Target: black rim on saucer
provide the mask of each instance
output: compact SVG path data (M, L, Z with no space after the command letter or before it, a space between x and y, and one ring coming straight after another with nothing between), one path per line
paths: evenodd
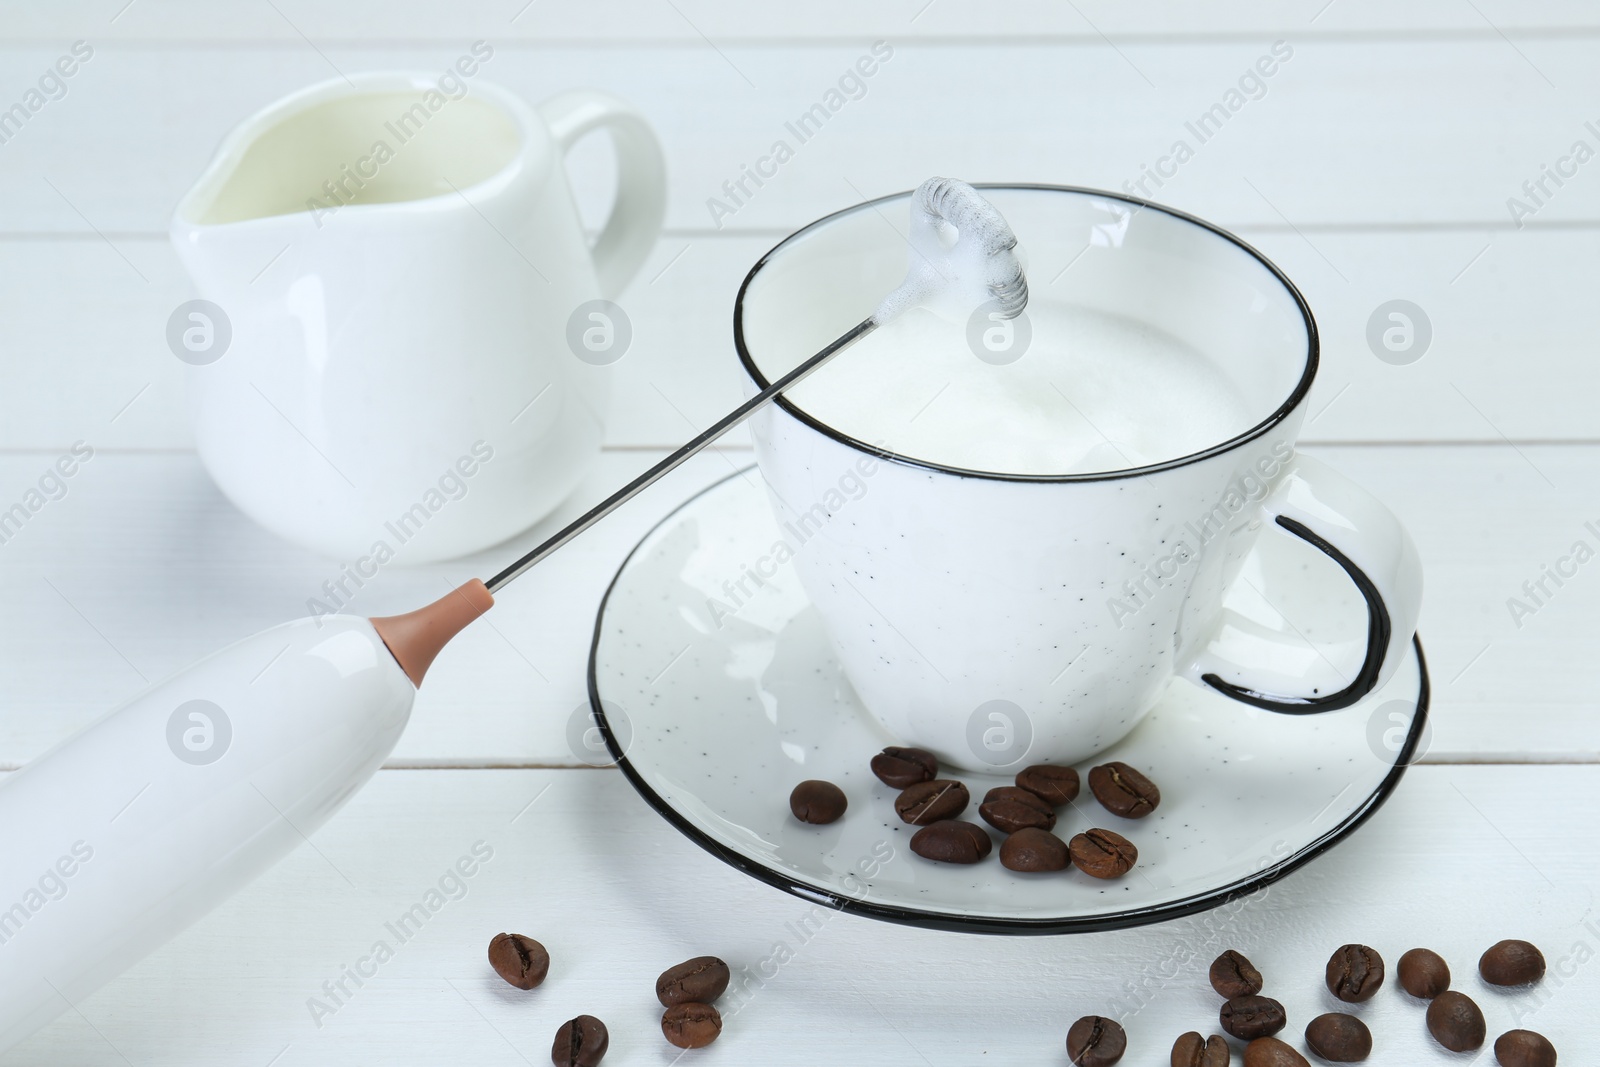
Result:
M1266 269L1292 298L1306 329L1307 344L1301 376L1287 398L1266 418L1230 439L1189 455L1139 467L1113 471L1072 474L1017 474L966 469L910 457L854 438L812 417L781 394L772 402L779 408L812 429L851 448L886 461L962 477L1001 481L1032 482L1091 482L1132 478L1186 466L1233 450L1263 435L1289 417L1309 395L1320 363L1320 340L1317 326L1307 301L1287 275L1262 253L1236 235L1197 216L1138 197L1086 187L1031 183L972 183L977 190L1063 193L1118 201L1132 206L1136 212L1148 210L1191 224L1239 248ZM873 199L829 214L792 233L762 255L746 275L735 298L733 320L734 345L742 369L761 390L771 384L749 352L744 338L743 310L748 287L772 257L795 240L840 217L913 196L909 190Z
M716 858L754 878L814 904L893 923L952 931L1009 935L1082 933L1127 928L1174 919L1219 907L1275 883L1346 839L1386 802L1409 767L1426 725L1432 688L1419 636L1413 639L1420 675L1415 714L1407 736L1386 776L1360 806L1330 831L1274 864L1224 887L1162 904L1088 915L1036 918L999 918L895 906L846 897L772 868L711 838L673 807L648 784L617 741L604 712L598 684L598 652L610 597L640 549L661 529L695 501L754 469L753 465L737 471L696 492L657 521L627 555L606 588L597 610L587 669L587 686L591 713L616 764L642 798L673 827Z

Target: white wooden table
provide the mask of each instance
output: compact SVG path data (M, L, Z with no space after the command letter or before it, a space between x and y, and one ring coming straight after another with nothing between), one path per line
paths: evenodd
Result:
M667 232L623 303L635 325L602 461L581 492L522 546L636 472L737 400L728 318L738 279L759 254L798 223L937 174L1121 187L1159 159L1279 39L1293 55L1154 196L1235 229L1287 269L1314 305L1326 346L1307 443L1395 505L1423 549L1429 589L1421 628L1434 675L1433 735L1426 757L1369 825L1326 857L1236 909L1129 932L1033 940L924 932L823 913L716 863L651 813L614 770L583 769L566 744L597 598L628 546L674 502L750 458L741 439L698 459L520 583L436 665L393 761L344 812L262 880L0 1061L0 1065L544 1063L558 1023L586 1011L611 1025L611 1063L670 1064L651 984L663 966L708 951L754 971L783 946L785 961L744 1000L718 1043L685 1063L1062 1063L1066 1027L1082 1013L1122 1014L1139 1064L1164 1064L1173 1036L1216 1021L1204 966L1228 945L1251 954L1299 1024L1332 1007L1320 970L1335 945L1363 940L1393 960L1414 944L1437 948L1487 1012L1492 1036L1519 1023L1552 1036L1566 1065L1600 1063L1599 953L1600 562L1587 563L1519 621L1507 605L1580 540L1600 549L1600 446L1594 286L1600 261L1600 161L1588 160L1517 224L1507 203L1582 140L1600 150L1600 10L1577 0L1237 0L1217 4L946 0L768 6L697 0L394 2L87 0L0 7L0 108L11 105L74 40L90 42L94 57L0 149L0 507L15 502L74 441L92 445L95 458L0 551L0 772L19 767L135 691L221 644L297 614L338 564L275 541L224 502L194 458L164 321L192 293L164 238L169 212L227 127L279 95L342 71L442 67L477 38L494 45L486 75L536 100L572 84L605 87L642 107L666 143L672 186ZM878 39L894 57L747 205L715 222L705 204ZM478 841L494 858L368 983L316 1022L307 1004ZM510 553L422 568L387 568L350 607L370 615L411 608ZM1426 1040L1418 1008L1389 988L1367 1010L1385 1065L1456 1062ZM1380 362L1365 340L1373 309L1396 297L1416 302L1432 321L1432 348L1408 366ZM1535 940L1553 965L1537 993L1505 994L1480 985L1475 956L1502 936ZM519 995L486 970L483 947L502 928L540 937L556 959L544 988ZM589 143L570 161L587 219L598 224L611 194L606 145Z

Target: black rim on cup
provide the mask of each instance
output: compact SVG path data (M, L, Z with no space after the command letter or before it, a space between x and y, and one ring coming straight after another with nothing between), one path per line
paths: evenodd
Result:
M1419 671L1416 709L1406 737L1386 775L1360 805L1331 830L1271 866L1217 889L1161 904L1087 915L1031 918L1005 918L916 909L847 897L769 866L712 838L658 794L628 757L605 716L598 680L598 656L610 598L638 552L664 526L691 503L754 468L746 467L697 492L658 521L630 551L607 587L596 614L587 669L587 686L591 712L613 759L635 790L668 823L711 855L752 877L809 902L892 923L953 931L1009 935L1082 933L1127 928L1179 918L1222 906L1277 882L1350 836L1387 801L1413 760L1427 721L1432 686L1419 637L1412 638Z
M1198 217L1139 198L1086 187L1023 183L974 183L977 190L1053 192L1118 201L1133 206L1136 212L1147 210L1175 218L1206 231L1241 249L1268 271L1294 301L1306 329L1307 343L1302 373L1291 393L1270 415L1241 434L1198 452L1158 463L1118 471L1051 475L1000 473L961 468L910 457L853 438L809 415L781 395L774 401L783 411L820 433L857 450L891 462L959 476L1004 481L1037 482L1091 482L1140 477L1194 463L1227 452L1261 436L1286 419L1309 395L1319 364L1320 342L1315 320L1302 294L1283 272L1263 254L1237 236ZM733 321L734 344L743 371L762 389L771 384L756 364L747 347L743 322L744 304L750 284L772 258L791 243L841 217L911 197L910 191L881 197L834 212L799 229L768 250L747 273L735 298Z

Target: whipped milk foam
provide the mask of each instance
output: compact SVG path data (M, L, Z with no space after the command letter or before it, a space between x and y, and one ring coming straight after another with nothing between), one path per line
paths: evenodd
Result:
M1015 361L1001 366L979 358L968 344L966 327L918 307L897 316L787 393L792 404L849 436L925 462L994 473L1041 475L1110 472L1162 462L1202 451L1244 432L1262 416L1252 417L1239 391L1208 357L1173 337L1129 318L1036 300L1027 309L1032 341Z

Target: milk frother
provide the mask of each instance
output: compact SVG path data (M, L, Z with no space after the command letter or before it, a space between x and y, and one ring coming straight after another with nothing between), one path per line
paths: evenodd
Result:
M452 637L493 605L496 592L873 330L914 306L962 317L987 304L999 318L1015 318L1027 303L1027 287L1010 229L995 209L964 183L934 177L913 195L910 267L905 281L867 318L487 581L474 579L418 611L391 617L326 616L289 621L233 644L157 684L17 772L0 786L0 1051L10 1047L157 947L277 861L329 819L378 769L403 732L418 688L433 660Z

